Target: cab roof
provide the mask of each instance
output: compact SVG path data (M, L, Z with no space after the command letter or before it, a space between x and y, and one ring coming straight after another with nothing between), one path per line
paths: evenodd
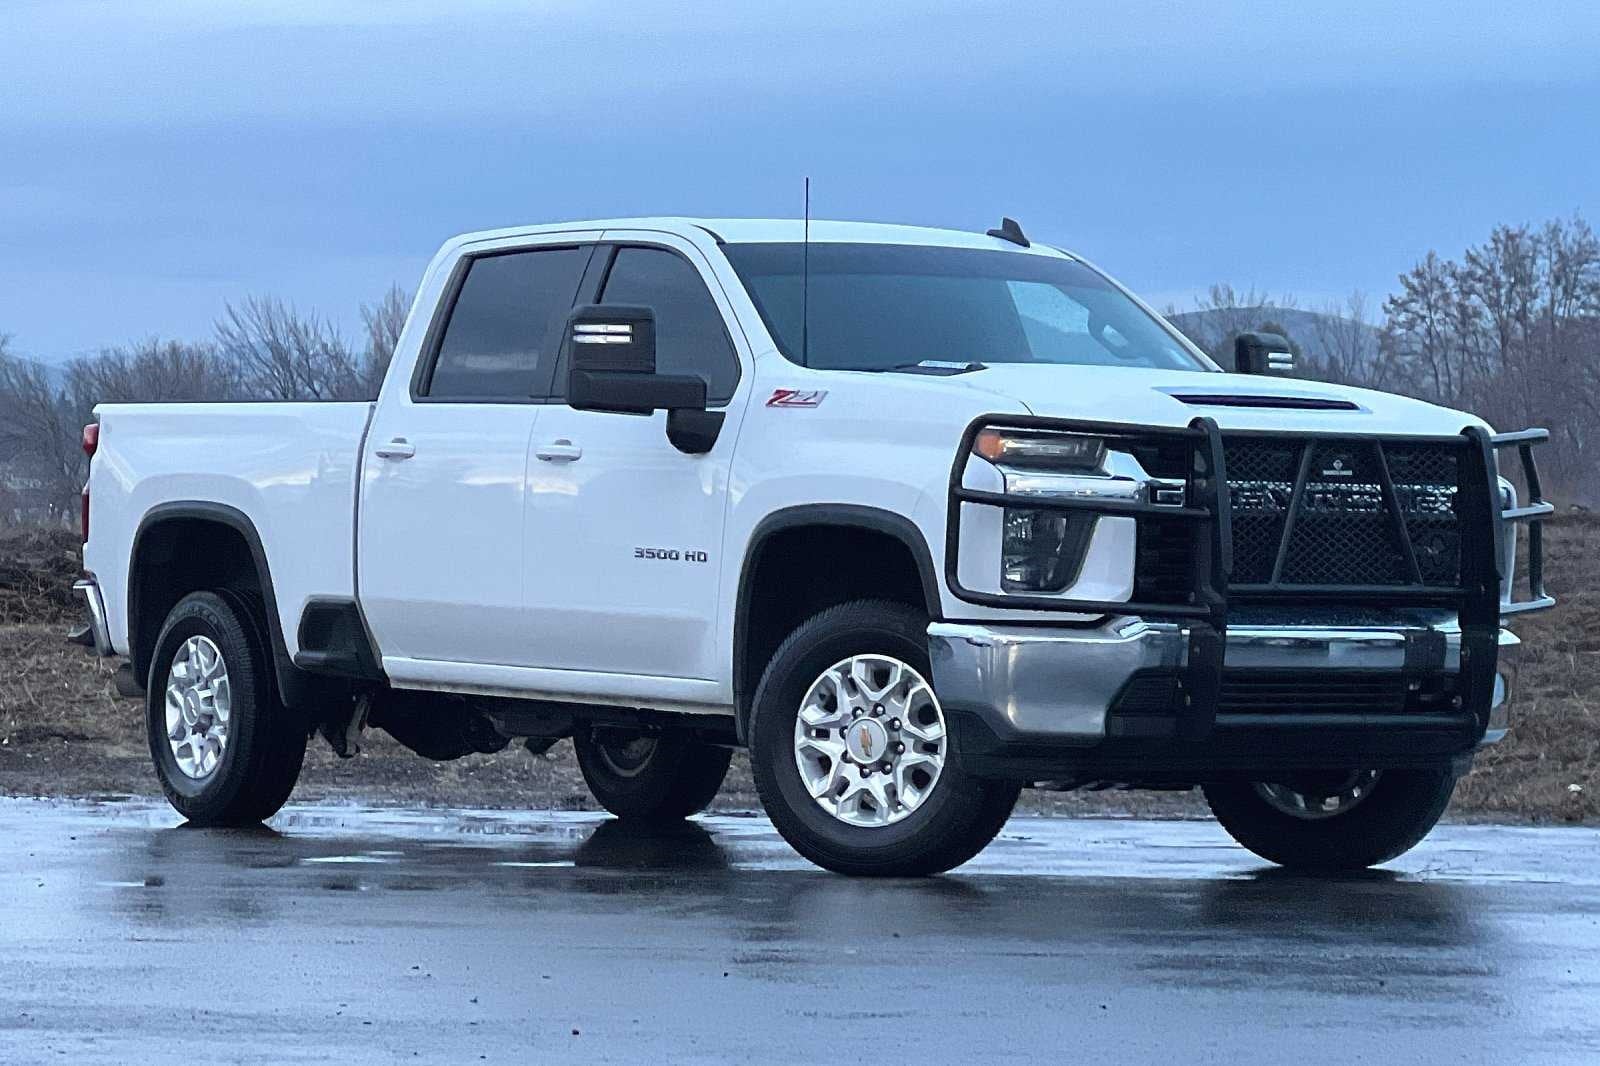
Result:
M459 235L451 244L465 244L525 235L576 230L660 230L693 238L708 235L721 244L800 242L805 234L805 223L799 219L742 219L661 216L577 221L506 228ZM1000 250L1072 258L1068 253L1036 243L1026 249L1005 239L960 230L880 223L811 219L808 239L815 243L868 243Z

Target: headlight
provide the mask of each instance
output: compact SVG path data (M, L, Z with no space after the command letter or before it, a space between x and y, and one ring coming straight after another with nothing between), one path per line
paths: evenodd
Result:
M976 454L994 464L1008 467L1060 471L1082 472L1099 470L1105 458L1106 447L1103 438L1075 434L1038 432L1003 429L984 429L978 433L973 445Z
M1002 548L1002 589L1009 592L1060 592L1075 581L1082 562L1087 540L1095 522L1094 516L1047 510L1005 508Z

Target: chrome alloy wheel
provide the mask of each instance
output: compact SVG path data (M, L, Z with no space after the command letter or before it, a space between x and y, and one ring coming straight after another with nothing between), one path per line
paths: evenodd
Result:
M231 692L226 664L219 647L209 637L197 635L187 639L175 654L170 669L165 701L165 717L168 741L180 771L191 779L203 780L211 775L220 763L227 747L231 701Z
M1269 806L1282 813L1304 820L1321 820L1345 814L1369 796L1381 775L1378 770L1366 770L1331 776L1325 781L1296 781L1290 784L1257 781L1254 786L1257 793Z
M937 785L948 751L948 737L942 709L929 683L912 666L887 655L859 655L832 665L812 684L801 703L794 730L795 759L802 781L812 798L835 819L854 826L879 827L893 824L909 816L924 803Z

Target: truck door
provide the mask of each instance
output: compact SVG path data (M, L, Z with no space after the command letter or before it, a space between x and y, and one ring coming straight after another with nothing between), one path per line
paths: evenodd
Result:
M411 381L387 381L366 440L358 535L359 592L365 613L392 677L427 676L426 662L528 665L529 645L520 632L523 567L522 538L529 442L549 396L560 334L599 234L593 231L552 236L546 244L487 245L459 261L443 294Z
M699 374L707 379L709 406L726 409L726 419L714 448L704 456L681 453L667 440L665 411L648 416L582 411L554 404L545 409L536 428L530 469L525 555L527 630L543 666L567 670L708 680L717 678L716 626L721 546L730 463L747 393L726 298L703 255L689 242L660 234L607 232L579 302L645 305L655 309L658 372ZM558 369L555 391L564 392L565 367Z

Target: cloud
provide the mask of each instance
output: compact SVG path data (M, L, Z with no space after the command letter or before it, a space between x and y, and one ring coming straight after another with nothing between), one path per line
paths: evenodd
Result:
M204 334L224 298L266 290L345 319L394 279L410 285L419 263L451 232L530 221L652 213L783 214L797 210L801 174L815 176L819 214L983 228L1009 212L1039 238L1075 246L1138 286L1185 294L1220 278L1325 293L1355 283L1376 293L1431 243L1457 248L1495 224L1592 209L1600 4L1463 2L1432 10L1360 0L1279 5L1120 0L995 3L982 0L815 0L804 5L654 0L605 7L579 2L348 0L150 0L137 4L9 0L1 35L0 326L32 351L77 350L150 332Z
M0 59L13 89L0 97L0 121L129 123L254 118L346 121L377 116L552 115L583 109L601 118L664 98L715 108L804 96L847 102L863 94L967 91L993 95L998 106L1029 108L1058 91L1268 93L1321 85L1426 84L1446 80L1594 80L1593 42L1600 33L1600 5L1554 2L1528 6L1477 1L1428 10L1360 0L1265 6L1238 0L1201 5L1145 0L1018 4L828 0L793 6L654 0L629 4L626 11L573 2L517 3L483 0L441 4L384 0L232 2L185 0L114 6L72 1L27 4L9 13Z

